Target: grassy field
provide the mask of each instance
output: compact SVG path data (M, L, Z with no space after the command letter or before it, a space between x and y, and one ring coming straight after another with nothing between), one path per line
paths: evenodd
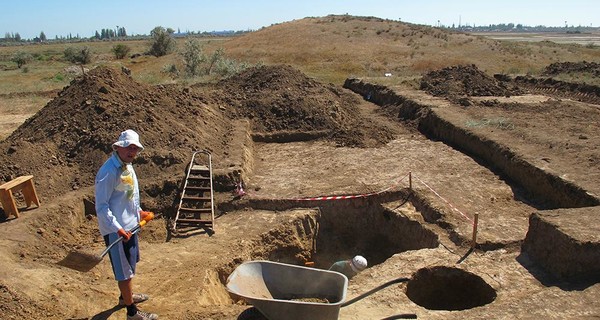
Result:
M416 86L422 73L458 64L474 64L487 74L502 73L511 75L538 74L548 65L554 62L600 61L600 48L597 44L599 34L562 35L558 34L470 34L370 17L356 17L344 15L301 19L274 25L242 36L222 38L197 38L201 43L204 53L209 55L217 49L223 49L227 58L250 64L288 64L321 81L340 85L349 77L368 77L373 81L388 85L404 84ZM162 57L142 55L135 58L116 59L111 49L117 44L124 44L131 48L130 55L147 53L151 42L143 40L35 44L0 47L0 115L30 115L47 103L51 93L68 85L77 75L77 67L64 60L64 50L69 47L89 47L94 59L86 68L104 65L119 67L124 66L132 70L132 76L138 81L151 84L180 83L188 85L196 82L215 81L214 77L185 78L166 71L173 66L183 70L182 58L179 53L186 39L180 37L176 40L178 51ZM19 69L10 59L17 51L26 51L35 59ZM583 81L600 85L598 80L585 75L562 76L563 81ZM0 123L0 131L11 132L10 128L3 129ZM391 73L393 77L384 77L384 73Z
M552 33L548 32L542 33L507 33L496 32L492 33L471 33L475 35L483 36L495 40L517 41L528 42L537 42L548 41L560 44L575 44L583 46L600 46L600 33L573 33L569 34L563 33Z
M63 88L77 75L70 71L79 71L72 64L64 59L64 50L69 47L80 48L86 46L90 48L93 56L92 62L85 68L91 68L102 65L106 65L118 67L123 66L130 68L133 72L133 77L139 81L154 84L173 82L171 75L164 71L167 65L181 64L181 57L176 52L160 58L144 55L150 47L150 42L143 40L131 40L129 41L95 41L75 43L61 43L33 44L21 46L8 46L0 47L0 95L12 93L27 93L44 92ZM32 55L35 59L19 69L10 59L17 51L24 51ZM142 56L135 58L116 59L111 49L117 44L124 44L131 49L129 56L138 54ZM213 48L225 38L198 38L205 48ZM179 46L183 43L184 39L176 39Z
M289 64L322 81L340 84L348 77L382 77L387 71L394 75L394 81L404 81L413 79L425 72L457 64L474 64L487 73L536 74L552 62L563 61L600 61L600 46L593 45L600 35L594 34L561 35L557 34L469 34L375 18L344 16L330 16L320 18L307 18L279 24L237 37L221 38L197 38L202 44L204 52L209 54L218 48L224 49L227 57L253 64L258 63L272 64L277 63ZM150 84L203 81L199 79L173 78L165 69L172 65L181 67L182 57L176 52L160 58L146 56L116 60L110 49L119 42L132 48L130 54L142 54L149 49L150 42L142 40L130 41L101 41L67 44L40 44L0 47L0 93L49 91L62 88L72 80L74 75L64 71L72 65L63 59L64 48L87 46L91 49L94 59L88 68L100 65L125 66L132 69L134 78ZM33 55L36 59L20 69L9 59L16 51L24 51ZM186 39L179 38L176 42L180 51ZM548 38L554 41L539 41Z

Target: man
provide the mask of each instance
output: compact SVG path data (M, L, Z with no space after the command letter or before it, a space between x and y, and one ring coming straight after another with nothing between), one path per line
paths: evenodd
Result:
M136 264L140 259L137 233L133 234L130 230L137 226L140 221L151 212L143 211L140 206L139 188L137 178L132 163L137 154L144 148L139 139L139 135L134 130L126 130L121 133L117 141L112 145L113 151L111 156L98 171L95 180L95 206L97 214L100 233L103 235L106 246L121 237L124 239L108 251L114 275L117 281L120 292L119 304L127 307L127 320L151 320L158 319L158 315L140 311L135 304L146 301L149 297L144 294L133 294L132 282L136 269Z
M350 279L357 274L367 268L367 260L362 256L358 255L351 259L339 261L334 263L328 270L333 271L339 272L345 275L349 279Z

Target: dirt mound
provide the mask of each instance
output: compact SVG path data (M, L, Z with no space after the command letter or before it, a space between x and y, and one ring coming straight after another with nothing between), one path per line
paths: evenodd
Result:
M357 102L355 96L351 95L332 85L324 85L306 76L296 69L289 66L264 66L249 69L220 83L224 91L235 93L231 97L230 101L238 117L246 117L254 120L253 124L255 130L269 132L285 130L302 130L306 131L335 129L343 125L351 118L350 114L356 111L354 106Z
M362 119L358 111L358 105L364 102L355 95L332 84L326 85L308 77L298 70L290 66L284 65L276 65L251 68L235 76L220 82L217 86L220 90L219 99L229 106L233 115L238 118L251 118L254 131L271 133L283 131L305 132L327 132L326 137L336 141L337 145L350 146L370 146L388 142L393 136L391 131L385 128L370 125L368 121Z
M513 89L509 89L504 83L500 82L481 71L474 65L459 65L429 72L422 77L420 89L425 91L435 96L444 97L451 99L458 97L469 96L509 96L519 94Z
M250 69L215 86L182 87L178 86L151 86L138 83L122 71L104 67L97 68L74 80L43 108L0 143L0 178L6 181L21 175L34 174L41 198L58 196L93 184L95 173L110 153L112 144L121 131L130 128L140 133L142 142L146 147L135 162L142 186L161 189L160 180L179 180L193 150L210 150L216 167L228 165L221 160L227 157L231 143L232 119L251 118L255 131L272 132L286 130L306 132L323 130L340 145L360 146L387 142L392 136L391 131L371 124L360 117L357 106L362 100L352 93L331 85L324 85L287 66L264 66ZM152 190L141 190L151 195Z
M524 89L526 88L529 92L533 92L555 97L559 99L565 98L594 104L600 104L600 86L583 83L577 83L558 80L551 78L537 78L530 76L517 76L514 80L514 84L519 86Z
M200 96L185 88L163 86L153 87L138 83L123 72L100 66L83 77L76 79L35 115L29 119L0 144L0 178L7 180L19 175L28 174L34 175L42 197L53 197L78 188L92 185L96 171L110 153L111 145L121 131L130 128L140 132L142 142L147 147L137 162L141 177L155 177L165 173L163 169L186 162L193 149L205 149L222 152L222 141L229 129L227 117L220 112L211 109Z
M553 63L547 66L542 73L542 75L547 76L554 76L562 74L585 73L590 73L596 77L600 77L600 63L583 61L581 62L559 62Z

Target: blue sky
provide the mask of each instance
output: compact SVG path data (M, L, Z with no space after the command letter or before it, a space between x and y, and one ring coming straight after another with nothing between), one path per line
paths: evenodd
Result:
M3 1L0 12L0 38L7 33L18 33L25 39L36 37L43 31L48 38L80 34L81 38L93 36L95 32L105 28L125 27L128 34L147 34L156 26L170 27L176 30L188 31L240 30L257 29L274 24L312 16L325 16L329 14L348 14L360 16L372 16L420 24L435 25L469 24L484 25L506 23L529 25L564 26L566 21L567 25L600 27L600 0L501 0L344 0L297 0L293 1L271 0L172 1L162 0L92 0L12 0Z

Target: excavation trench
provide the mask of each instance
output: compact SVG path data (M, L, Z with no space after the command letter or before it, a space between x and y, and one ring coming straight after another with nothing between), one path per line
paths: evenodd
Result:
M360 254L367 258L370 267L383 263L393 255L406 251L437 247L439 243L439 236L425 225L369 199L354 199L330 203L315 209L315 214L305 216L286 226L287 230L278 228L260 236L261 240L254 243L255 251L269 247L276 237L281 244L256 259L262 259L300 265L299 257L308 261L316 268L327 269L333 262ZM457 268L436 266L418 270L407 283L406 294L412 301L428 309L435 310L463 310L491 303L496 297L496 291L478 276ZM239 263L241 259L235 259L228 264L227 271L220 276L224 284L227 277ZM282 209L286 204L279 202L270 202L271 209L275 207ZM373 288L382 283L374 281Z
M527 161L508 147L475 134L448 121L428 104L402 94L385 86L368 83L358 79L347 79L344 86L374 103L382 107L388 112L396 115L399 120L418 120L418 130L429 137L442 141L468 155L480 160L489 168L501 173L526 191L534 201L550 208L570 208L587 207L600 205L600 199L593 195L574 183L563 179L542 169Z
M292 224L286 227L292 230L282 231L286 226L282 226L269 232L278 235L279 239L287 249L274 248L262 258L275 261L296 264L312 262L316 268L328 269L331 264L342 259L347 259L359 254L365 256L369 262L369 266L380 264L393 255L401 252L426 248L436 248L439 244L439 239L436 233L419 222L389 209L383 207L380 203L400 199L406 199L406 192L385 193L376 197L351 199L321 203L306 201L280 200L254 200L239 203L237 208L221 205L220 209L231 210L249 206L256 210L286 211L295 208L312 208L319 211L312 221ZM271 242L273 237L262 234L261 239ZM310 237L312 241L298 241L296 239ZM259 241L256 246L266 247L266 244ZM299 224L316 226L298 228ZM287 256L281 253L288 252ZM285 239L280 235L285 235Z
M342 259L347 259L357 254L363 255L368 261L370 267L383 263L393 255L406 251L438 247L440 243L438 235L424 224L396 211L381 205L379 199L359 198L349 200L328 202L317 208L312 207L314 214L309 214L287 225L280 226L260 236L260 240L256 241L250 251L258 252L271 246L270 251L263 251L263 255L252 258L257 261L261 259L299 265L309 262L316 268L328 269L331 264ZM422 271L416 274L407 287L407 295L412 296L415 302L433 310L461 310L478 306L491 302L495 297L495 292L482 280L476 276L458 269L440 267L431 269L429 273ZM281 201L264 201L259 204L262 210L276 210L284 212L297 203ZM222 268L220 277L223 284L243 258L236 258ZM436 304L433 296L436 289L445 293L448 297ZM391 193L382 197L388 200L398 200L404 193ZM461 287L466 291L457 296L452 290L459 291ZM415 208L410 206L411 210L418 214ZM375 281L373 287L382 283ZM400 205L408 205L406 201ZM307 203L306 208L312 208ZM275 241L278 245L272 246Z

